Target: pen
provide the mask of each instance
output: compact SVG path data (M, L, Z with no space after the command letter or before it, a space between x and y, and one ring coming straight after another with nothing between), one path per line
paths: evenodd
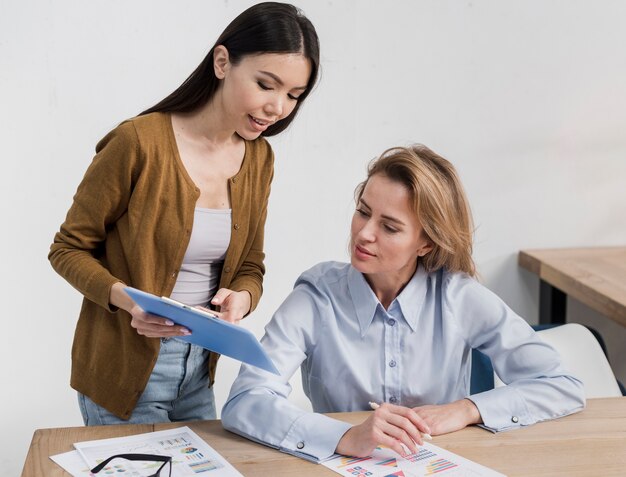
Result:
M369 401L369 404L370 408L374 410L378 409L380 406L378 403ZM426 433L421 433L421 434L423 438L428 440L432 440L432 436L430 434Z

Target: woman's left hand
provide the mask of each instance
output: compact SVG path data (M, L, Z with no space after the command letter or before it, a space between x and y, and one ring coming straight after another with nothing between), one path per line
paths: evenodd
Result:
M235 291L225 288L220 288L211 301L211 305L219 306L219 311L210 311L223 320L236 324L250 311L251 305L251 296L249 292L245 291Z
M431 430L431 435L440 435L456 431L462 429L468 425L481 423L482 419L476 406L470 399L464 399L443 405L428 405L412 408L425 422Z

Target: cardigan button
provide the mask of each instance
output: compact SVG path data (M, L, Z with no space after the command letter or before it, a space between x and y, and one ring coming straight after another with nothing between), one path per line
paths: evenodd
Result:
M224 272L226 273L230 273L231 271L231 267L227 266L225 267L224 268Z
M234 223L234 229L237 230L238 230L240 226L238 226L240 225L236 223L235 225Z

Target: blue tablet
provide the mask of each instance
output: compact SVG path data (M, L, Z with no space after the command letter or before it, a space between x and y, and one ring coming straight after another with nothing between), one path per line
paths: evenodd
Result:
M209 313L165 297L161 297L130 287L125 287L125 292L145 311L151 314L167 318L191 331L191 335L175 337L180 340L201 346L209 350L238 360L278 375L280 374L257 339L249 330L217 318Z

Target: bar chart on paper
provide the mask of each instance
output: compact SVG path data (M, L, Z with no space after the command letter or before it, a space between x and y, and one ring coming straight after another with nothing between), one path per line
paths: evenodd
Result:
M415 453L402 457L394 451L383 446L377 447L369 457L349 457L337 455L322 464L328 468L341 475L348 477L423 477L427 476L466 477L502 477L502 474L431 444L426 443Z
M241 477L240 473L218 453L187 426L183 427L129 436L73 443L76 450L49 457L75 477L93 477L89 469L111 456L122 454L134 454L163 455L172 457L171 477L181 477L197 475L227 477ZM100 472L105 476L126 477L134 477L153 476L160 466L162 462L146 461L129 461L122 459L115 459Z

